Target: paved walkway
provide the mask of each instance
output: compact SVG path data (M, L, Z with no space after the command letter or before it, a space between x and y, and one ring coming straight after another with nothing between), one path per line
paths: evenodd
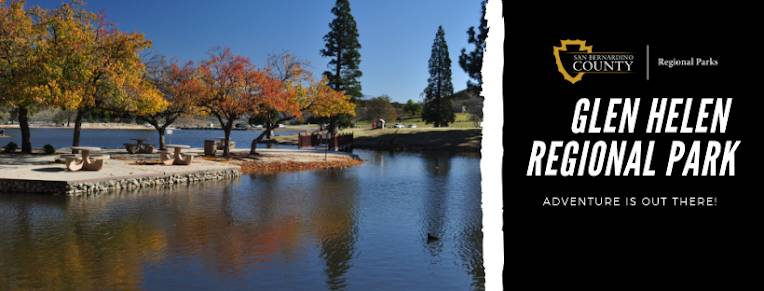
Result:
M200 158L195 159L192 165L186 166L142 165L137 165L134 160L111 159L105 160L103 168L99 171L84 171L70 172L65 170L65 165L61 163L55 163L55 159L60 155L5 155L0 155L0 179L19 180L64 181L70 182L102 180L151 176L160 176L192 172L221 170L240 167L223 163L207 161ZM154 154L151 158L158 159L158 155Z
M234 168L238 170L239 166L225 163L205 160L201 156L203 148L194 148L183 151L200 154L190 166L175 165L171 166L159 165L137 165L134 160L158 160L158 153L152 154L140 154L128 155L124 149L105 149L98 153L111 155L111 159L105 160L103 168L99 171L85 171L67 172L63 163L56 163L55 160L61 153L69 151L65 149L60 149L57 155L40 155L0 154L0 179L17 180L50 181L64 181L69 182L92 181L153 176L160 176L196 172L213 171ZM333 157L347 156L353 158L353 154L341 152L326 152L322 150L299 149L270 149L264 148L256 150L266 158L278 158L280 153L291 153L285 160L316 159L322 157L326 154ZM249 148L234 149L232 153L249 153Z

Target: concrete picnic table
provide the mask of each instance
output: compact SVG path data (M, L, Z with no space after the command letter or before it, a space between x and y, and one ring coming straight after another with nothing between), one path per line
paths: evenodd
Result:
M126 149L129 154L141 153L148 154L153 153L154 149L153 145L147 144L144 143L145 139L141 138L133 138L129 140L132 140L136 142L135 144L124 144Z
M82 156L83 159L87 159L90 155L91 152L98 152L102 150L103 149L99 147L81 146L72 146L71 149L74 150L79 151Z
M195 155L191 154L186 154L182 153L182 150L192 148L188 145L176 144L166 144L164 148L174 149L172 154L166 151L162 152L160 156L162 163L169 165L189 165L193 159Z
M89 171L97 171L101 169L103 165L104 160L109 158L107 155L92 155L92 152L98 152L102 150L100 147L80 146L74 146L70 149L80 152L79 158L76 154L62 155L66 162L65 162L67 170L72 171L84 170Z

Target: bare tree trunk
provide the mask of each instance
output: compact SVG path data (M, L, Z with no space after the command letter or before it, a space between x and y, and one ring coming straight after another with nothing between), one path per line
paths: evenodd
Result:
M258 138L253 139L251 143L250 150L250 155L254 155L257 154L256 152L258 140L259 140L259 136Z
M329 144L333 144L333 148L330 150L337 151L337 145L336 140L335 138L338 132L338 122L339 122L336 117L332 117L334 118L331 118L329 123L328 130L330 134L330 140Z
M165 148L165 141L166 129L166 125L158 128L157 129L159 136L159 149L164 150Z
M79 146L80 144L80 136L82 123L83 111L79 108L76 113L75 121L75 125L73 133L73 139L72 146ZM72 150L72 152L76 154L77 152L78 151Z
M31 138L29 121L28 117L29 111L28 113L28 108L24 107L19 107L18 110L18 117L22 139L22 153L31 153L32 151Z
M252 140L250 151L250 155L254 155L258 153L256 153L257 143L259 143L265 136L269 136L272 129L273 128L269 126L264 129L264 130L259 136Z
M293 119L295 116L286 116L279 119L275 122L264 122L265 125L264 130L259 136L252 141L250 151L251 155L257 154L256 152L257 144L265 138L270 140L272 135L272 131L277 128L281 122L285 122ZM269 142L269 148L271 148L271 144Z
M229 149L230 143L230 134L232 129L233 121L229 121L223 126L224 132L224 147L223 156L228 157L229 157L230 151L230 147Z

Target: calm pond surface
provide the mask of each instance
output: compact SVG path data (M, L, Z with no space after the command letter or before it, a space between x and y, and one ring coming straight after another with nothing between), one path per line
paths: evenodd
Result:
M172 290L461 290L481 289L483 285L482 250L482 225L479 156L442 153L396 153L356 150L365 163L354 168L259 175L244 175L236 180L104 194L95 196L70 198L27 194L0 194L0 290L28 289L103 290L123 289ZM428 243L427 233L441 238ZM130 137L114 136L122 140Z

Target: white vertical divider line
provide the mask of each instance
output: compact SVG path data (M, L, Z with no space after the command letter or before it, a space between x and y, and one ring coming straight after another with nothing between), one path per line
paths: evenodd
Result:
M503 57L505 34L501 0L488 0L486 10L486 18L488 22L489 31L486 43L487 47L484 56L482 70L483 77L482 96L484 96L484 119L482 123L481 167L481 179L483 226L483 264L485 272L485 290L504 290L502 283L502 272L504 268L503 210L502 171L503 149L502 145L503 109L503 79L504 61ZM524 98L519 96L513 96L517 98Z

